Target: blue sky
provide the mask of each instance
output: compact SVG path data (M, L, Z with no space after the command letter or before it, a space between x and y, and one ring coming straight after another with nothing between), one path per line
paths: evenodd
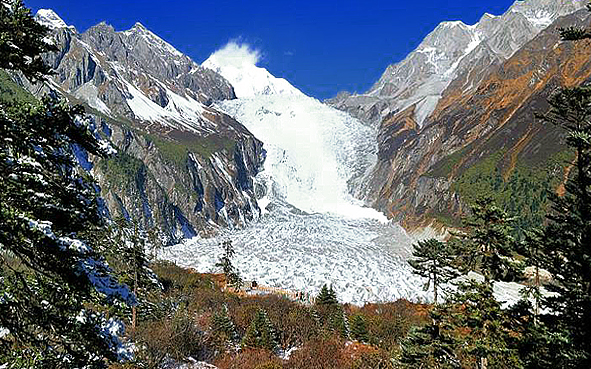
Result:
M409 1L349 1L309 1L253 0L245 1L203 0L160 1L98 0L73 1L57 0L25 0L25 4L35 11L40 8L52 8L69 24L82 31L103 20L120 30L129 29L138 21L199 63L232 39L247 43L260 51L263 57L259 64L276 76L285 78L306 94L322 99L332 97L339 91L364 92L378 79L388 65L404 58L440 22L446 20L460 20L472 25L486 12L497 15L503 13L512 4L513 0L476 1L472 0L440 1L431 0Z

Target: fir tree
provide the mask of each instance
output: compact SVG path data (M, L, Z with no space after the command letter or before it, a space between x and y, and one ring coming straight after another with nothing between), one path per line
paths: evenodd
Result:
M58 368L104 368L108 361L116 359L116 338L101 330L106 324L106 318L92 308L112 304L115 299L131 303L134 297L114 279L101 254L107 246L99 243L93 235L104 230L105 225L99 213L95 185L76 169L76 163L70 147L74 144L96 155L104 155L97 141L90 132L81 107L70 107L54 98L47 98L37 105L18 103L0 103L0 242L0 326L3 330L0 340L0 361L12 367ZM47 29L37 24L20 1L2 1L0 5L0 67L21 72L31 80L42 79L49 68L42 64L40 53L50 48L44 41Z
M490 197L484 197L477 200L472 207L472 216L464 220L465 232L455 234L456 238L451 240L456 256L456 263L462 272L475 271L482 273L487 284L492 284L492 280L512 279L520 273L520 265L512 259L516 246L511 233L511 227L513 219L508 216L506 212L499 208Z
M45 76L50 73L50 67L43 62L42 55L45 52L56 50L56 47L45 41L45 37L49 29L33 20L30 9L25 7L22 0L2 0L0 3L0 69L17 70L23 73L30 81L45 80Z
M369 342L369 334L366 321L362 315L359 314L354 316L351 320L350 327L351 338L360 342Z
M331 284L330 289L325 283L322 288L315 301L316 305L333 305L338 304L338 300L336 294Z
M494 298L491 285L487 283L470 282L460 285L458 291L450 296L446 303L434 307L430 314L432 322L421 328L414 330L403 344L403 353L400 361L410 368L452 368L471 367L480 369L493 368L519 368L523 367L517 348L518 325L514 321L511 315L502 310L499 302Z
M233 287L238 288L242 286L243 282L237 270L232 263L232 259L235 254L232 244L230 240L225 240L220 245L223 249L223 253L215 267L221 268L225 276L227 285Z
M256 314L251 324L247 330L243 338L242 343L242 347L263 348L273 351L278 345L275 330L266 313L263 309L259 309Z
M434 301L436 305L438 301L438 292L441 285L449 282L460 274L453 266L455 258L453 251L447 244L434 239L420 241L414 245L413 255L414 259L408 261L413 268L415 273L428 279L424 286L425 290L429 290L431 283L433 287Z
M551 322L554 330L559 329L569 337L571 352L565 354L571 358L571 365L578 367L591 367L591 290L591 87L576 87L562 90L550 98L551 110L542 117L545 121L558 125L566 131L566 144L575 151L576 160L574 172L565 185L566 191L565 196L551 195L552 211L548 216L549 222L544 231L543 242L543 250L547 260L544 267L553 274L554 283L547 287L559 295L547 298L547 304L555 314L546 318L551 321L558 317L558 321Z
M220 313L215 313L212 318L212 322L211 323L213 331L218 335L223 335L226 339L233 340L237 337L236 327L228 315L226 306Z

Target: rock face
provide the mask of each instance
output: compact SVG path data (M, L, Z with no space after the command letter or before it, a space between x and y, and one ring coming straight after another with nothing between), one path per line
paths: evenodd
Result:
M556 28L577 24L589 27L591 17L585 9L557 20L501 63L488 59L480 59L481 64L472 64L472 69L458 66L460 72L441 94L431 113L419 125L416 118L420 105L414 104L401 111L388 114L380 123L378 163L369 177L367 197L374 206L387 212L411 228L427 223L434 217L454 218L464 212L465 203L477 194L496 193L510 210L535 218L543 205L546 195L544 185L556 187L566 172L563 140L559 128L540 123L535 117L535 113L543 113L547 108L546 98L560 87L572 87L591 80L591 47L586 43L575 44L560 41ZM512 9L524 5L517 3Z
M485 70L506 60L521 47L560 16L570 14L584 6L585 2L577 0L530 0L516 2L507 12L500 16L485 14L476 25L467 25L459 21L442 23L424 39L420 45L401 62L389 66L380 78L367 93L359 95L342 94L327 101L331 105L348 112L369 124L377 125L389 115L410 109L414 111L411 117L419 127L433 113L445 89L459 76L464 75L462 86L467 92L474 91L480 83Z
M118 214L139 220L146 226L158 226L166 242L172 242L201 233L206 234L220 227L240 227L261 214L255 198L252 178L257 174L264 158L262 144L241 124L211 106L214 101L235 98L234 90L228 81L215 72L200 66L139 23L129 30L117 32L109 25L101 23L82 33L68 26L51 10L40 10L37 20L53 29L52 38L59 51L47 55L46 60L56 72L48 86L77 104L82 102L95 117L97 132L109 138L119 153L106 160L97 160L88 165L99 182L108 208L113 216ZM29 86L31 90L39 92L38 86Z

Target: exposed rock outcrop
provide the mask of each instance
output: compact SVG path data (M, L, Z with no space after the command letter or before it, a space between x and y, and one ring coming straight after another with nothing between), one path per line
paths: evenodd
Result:
M91 170L98 180L108 208L113 216L118 214L138 220L147 227L156 225L167 243L200 234L208 234L221 227L240 227L261 215L255 197L252 178L258 173L264 159L262 144L242 124L211 106L214 101L235 98L234 90L228 81L213 71L200 66L139 23L127 31L118 32L104 22L82 33L66 25L53 11L43 10L36 17L53 29L51 37L58 50L45 58L56 72L46 87L34 86L22 81L30 90L38 94L51 88L75 103L82 103L95 118L97 133L110 139L118 153L107 160L90 159Z

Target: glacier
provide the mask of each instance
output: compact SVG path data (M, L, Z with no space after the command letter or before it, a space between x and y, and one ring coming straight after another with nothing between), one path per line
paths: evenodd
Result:
M359 190L367 173L376 162L377 143L375 127L365 125L345 112L330 107L302 93L283 79L274 77L265 69L257 66L260 54L246 46L231 43L212 55L203 65L220 73L234 86L240 85L235 91L237 99L218 102L216 107L230 115L247 127L256 137L263 141L266 154L263 170L255 177L255 191L261 215L244 229L225 229L213 238L196 237L160 250L158 257L201 272L221 272L215 265L223 252L220 242L230 239L236 252L233 262L245 280L293 292L301 292L316 296L324 284L333 286L340 302L361 305L366 303L394 301L401 298L416 302L433 302L433 293L424 289L425 279L414 274L407 261L412 255L414 239L398 224L388 220L384 214L367 207L352 195ZM520 300L521 284L497 282L494 287L495 297L507 306ZM479 279L476 274L466 278Z
M391 301L402 298L418 301L431 301L430 292L423 291L423 279L414 275L406 261L411 255L413 241L399 225L391 222L381 213L365 206L352 195L368 170L375 163L377 149L374 128L368 127L346 113L330 107L302 93L285 80L273 76L265 69L257 66L258 53L242 45L231 44L214 54L202 65L221 73L235 88L237 99L220 102L217 107L244 124L264 145L266 156L263 170L254 178L259 206L263 210L260 218L243 229L224 230L214 238L194 238L162 250L158 256L202 272L216 272L215 264L222 251L219 242L230 239L236 251L234 262L245 280L255 280L262 285L315 295L324 284L333 285L340 301L360 305L368 302Z

